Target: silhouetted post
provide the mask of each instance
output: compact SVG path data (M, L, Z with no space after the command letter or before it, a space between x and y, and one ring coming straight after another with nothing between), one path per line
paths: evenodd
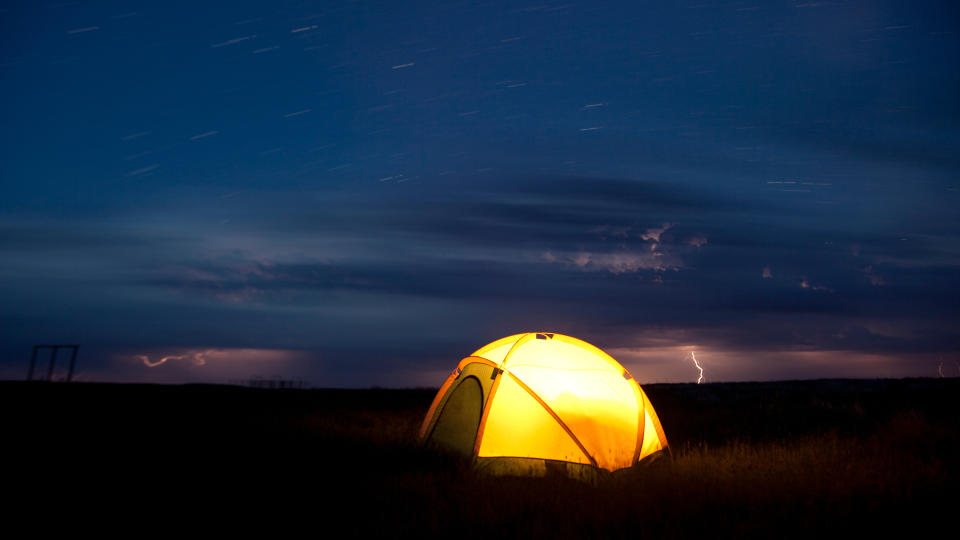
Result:
M55 369L57 356L59 349L71 349L71 355L68 372L65 381L71 383L75 368L79 345L34 345L31 355L30 363L27 376L27 381L33 381L36 368L36 362L39 350L44 349L50 349L50 357L46 377L47 382L53 381L53 374Z
M51 346L51 353L46 380L47 382L51 382L55 365L57 353L59 347L55 346Z
M27 381L32 381L33 377L37 354L39 346L35 345L33 348L27 376Z
M72 353L69 366L66 382L71 383L74 370L78 349L78 346L72 346Z

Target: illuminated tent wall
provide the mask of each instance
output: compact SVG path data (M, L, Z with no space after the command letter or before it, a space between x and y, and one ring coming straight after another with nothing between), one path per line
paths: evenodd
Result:
M605 352L576 338L552 333L529 333L510 336L489 344L463 359L440 388L424 420L419 433L421 440L432 446L474 457L478 468L497 474L518 474L541 475L554 470L573 476L595 472L597 468L613 471L629 467L669 448L661 424L648 398L629 372Z

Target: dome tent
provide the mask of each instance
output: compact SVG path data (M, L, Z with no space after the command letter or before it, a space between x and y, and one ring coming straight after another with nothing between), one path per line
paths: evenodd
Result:
M592 345L572 337L553 333L527 333L514 335L492 342L462 360L440 388L424 420L419 433L420 440L431 446L473 457L477 468L496 474L513 474L541 476L554 471L571 476L588 476L602 470L615 471L658 456L669 448L658 418L648 398L629 372L610 356Z

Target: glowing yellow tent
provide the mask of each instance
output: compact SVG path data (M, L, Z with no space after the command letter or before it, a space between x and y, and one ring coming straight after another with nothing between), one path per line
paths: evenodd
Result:
M427 444L474 457L477 467L494 473L541 475L554 470L573 476L588 474L598 468L612 471L630 467L642 460L658 455L669 447L660 422L648 398L629 372L605 352L576 338L554 333L527 333L510 336L486 345L461 361L439 390L421 426L419 437Z

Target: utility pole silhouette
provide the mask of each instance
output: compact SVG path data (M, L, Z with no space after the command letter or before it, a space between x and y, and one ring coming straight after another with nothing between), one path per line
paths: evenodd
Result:
M47 372L45 379L36 379L51 383L56 362L57 353L59 349L71 349L71 355L66 381L71 383L76 361L79 345L61 345L34 345L32 352L27 377L27 381L33 381L37 357L39 350L44 349L50 349L50 354Z

